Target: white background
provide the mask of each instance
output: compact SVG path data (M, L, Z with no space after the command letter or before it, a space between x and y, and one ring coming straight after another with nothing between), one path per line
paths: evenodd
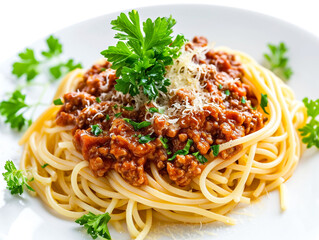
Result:
M165 4L188 3L199 3L221 5L251 10L273 16L295 24L311 32L319 37L319 25L318 0L262 0L186 0L111 0L33 0L0 0L0 62L15 54L36 40L52 33L60 29L81 21L105 14L120 10L129 9L145 6Z
M298 1L266 0L244 1L236 0L214 1L195 0L191 1L185 0L139 1L115 0L110 3L106 0L92 0L88 1L76 0L41 0L0 0L0 62L13 55L38 39L75 23L101 15L120 10L129 9L152 5L180 3L209 3L247 9L274 16L299 26L311 32L319 37L319 16L316 1L304 0ZM288 194L288 210L282 215L279 209L277 191L273 192L269 196L265 196L259 205L252 205L240 211L248 214L242 216L238 215L239 224L230 228L217 228L213 230L219 235L215 239L282 239L319 239L318 223L319 209L319 199L318 186L319 178L318 171L319 167L318 154L314 157L315 148L302 157L302 163L298 167L293 178L287 182ZM26 193L21 197L13 197L0 186L0 239L4 238L2 234L8 235L8 239L44 239L75 239L80 230L70 221L64 221L47 211L39 201L30 197ZM319 54L317 45L309 44L309 36L304 36L305 42L301 33L294 35L288 35L284 40L290 40L292 57L291 63L295 73L291 82L298 95L303 96L311 94L313 98L318 95L317 62ZM17 138L8 128L1 128L0 137L0 173L3 162L7 159L17 160L20 154L21 148L16 144ZM274 39L276 43L282 36L272 35L260 42L263 47L267 45L263 42ZM261 49L260 45L253 45L250 52L260 56ZM6 84L0 84L0 92L4 92L4 88L10 84L9 80L3 78ZM278 32L267 28L263 29L265 34ZM220 23L223 28L223 17L219 17ZM254 40L260 38L255 36L248 36ZM83 55L87 58L85 50L78 56ZM93 59L93 53L89 53L89 59ZM256 23L258 28L264 25ZM281 29L285 32L289 32L286 28ZM251 206L255 211L248 210ZM71 50L69 56L74 56ZM82 234L84 239L88 235ZM302 82L297 79L304 79ZM254 215L247 215L252 212ZM238 49L247 49L239 47Z

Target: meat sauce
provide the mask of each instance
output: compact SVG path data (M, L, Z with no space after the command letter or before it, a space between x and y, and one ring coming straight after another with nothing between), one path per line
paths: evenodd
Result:
M166 175L176 184L180 186L187 186L195 176L200 175L205 166L196 159L191 153L198 152L203 155L208 154L212 145L221 144L239 138L256 131L263 127L265 119L261 113L251 107L258 103L256 98L248 85L242 83L243 73L241 64L236 60L235 56L224 52L211 50L206 53L206 60L198 60L196 55L192 60L198 64L215 65L217 70L209 72L200 80L205 82L205 91L211 94L219 107L210 106L204 106L203 110L193 112L189 114L175 116L179 119L176 124L170 124L165 118L155 117L151 125L137 130L124 119L130 119L136 122L145 121L146 107L151 107L149 103L131 111L122 106L134 106L134 102L128 95L114 100L116 93L114 87L116 83L116 75L109 62L94 65L85 74L76 91L64 95L64 103L57 115L56 119L57 125L73 125L74 144L77 150L83 154L84 159L88 161L91 170L96 176L103 177L111 169L117 171L126 181L135 186L140 186L148 183L146 173L150 171L150 163L154 163L162 175ZM189 89L180 88L170 99L169 104L190 102L191 104L195 97ZM185 44L185 49L206 46L208 41L203 37L195 37L192 43ZM188 140L192 138L193 142L187 155L177 155L173 161L167 161L175 152L184 148ZM219 157L227 159L238 151L241 147L235 147L220 152ZM139 136L151 135L152 140L146 143L139 143ZM104 131L97 136L92 133L92 125L97 125ZM167 145L169 149L164 148L161 137L168 139ZM230 76L234 81L226 81ZM111 101L108 96L114 96Z

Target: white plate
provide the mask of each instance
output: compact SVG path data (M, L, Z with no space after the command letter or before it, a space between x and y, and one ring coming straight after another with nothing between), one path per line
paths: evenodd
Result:
M319 83L318 74L319 40L310 34L294 26L279 20L259 14L242 10L217 6L203 5L168 5L138 9L142 18L172 15L177 21L174 33L184 33L189 40L195 35L203 35L218 45L224 45L247 53L254 57L257 61L262 62L263 54L267 49L266 44L284 41L289 48L289 58L294 74L289 84L295 91L297 98L301 99L306 96L313 98L318 98ZM231 215L238 220L237 226L226 226L216 223L203 225L171 226L155 226L152 230L150 236L154 236L158 233L171 233L174 238L164 237L159 239L254 239L319 239L318 219L319 213L319 157L318 152L313 149L305 152L295 173L287 182L288 194L288 209L284 212L280 212L278 193L275 191L264 197L257 203L247 206L241 206ZM71 221L64 220L55 215L42 204L40 200L27 194L20 196L12 196L6 189L1 175L0 186L0 239L40 239L90 239L79 226ZM64 29L54 34L59 37L63 44L65 57L71 57L83 63L85 67L89 67L97 59L101 57L99 52L115 42L113 38L114 34L109 23L120 13L109 14ZM18 163L21 151L17 141L20 135L13 132L1 122L0 153L0 172L3 172L4 160L11 159ZM0 94L4 95L5 91L12 89L16 80L10 75L11 65L15 57L0 65ZM114 239L130 239L126 233L118 234L111 228L111 233ZM44 38L30 46L38 51L44 47ZM55 90L51 88L47 97L48 102ZM33 94L38 94L35 88Z

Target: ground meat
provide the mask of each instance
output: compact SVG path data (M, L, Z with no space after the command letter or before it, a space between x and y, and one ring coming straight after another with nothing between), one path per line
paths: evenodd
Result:
M116 82L116 74L115 70L111 69L111 63L107 61L106 60L103 64L99 64L93 65L93 67L88 71L85 73L83 81L79 82L78 90L85 92L86 92L95 96L99 96L102 92L107 92L111 90L114 86Z
M101 136L96 136L92 135L89 131L77 129L74 135L74 144L77 150L81 152L84 158L89 161L90 167L94 173L98 176L103 176L111 167L113 163L113 156L109 153L110 137L105 135Z
M191 60L207 68L205 72L200 75L200 82L206 93L206 102L212 103L187 114L183 114L183 105L195 105L196 97L191 90L184 88L177 89L167 102L167 107L174 107L177 103L181 108L175 113L177 120L174 124L160 115L156 115L150 126L140 127L135 125L154 115L149 109L156 107L152 102L143 104L137 109L135 99L128 95L118 94L114 87L117 78L108 60L97 64L87 71L77 88L77 92L68 93L64 95L64 103L57 115L56 119L57 125L73 125L74 144L77 149L89 163L90 168L95 175L102 177L111 169L117 171L126 181L135 186L140 186L148 183L146 175L152 162L159 169L160 173L166 175L179 186L187 186L193 178L201 174L205 164L199 162L193 153L205 155L211 151L211 146L240 138L262 128L266 120L261 113L251 107L258 103L257 99L250 87L242 82L244 73L241 64L237 61L235 56L224 52L211 50L206 53L206 59L200 59L195 55ZM203 37L194 37L193 42L185 44L185 49L193 49L207 46L207 39ZM219 153L219 157L227 159L241 150L242 146L235 146ZM178 154L174 157L174 153L185 148L190 139L192 139L188 154ZM101 129L101 133L94 135L92 131L93 127Z
M167 165L167 171L170 178L172 180L178 185L180 186L184 186L188 185L191 181L191 179L199 175L202 171L202 167L199 163L194 156L190 155L182 156L184 155L177 155L176 159L175 159L174 163L168 162Z
M226 73L233 78L241 78L243 75L243 71L240 63L236 61L235 55L231 55L224 52L211 50L206 53L206 63L215 65L218 71L220 72L224 72Z
M85 92L72 92L64 95L64 104L61 108L57 115L56 121L58 125L73 125L76 123L76 119L79 114L80 114L81 110L87 106L91 105L92 103L96 102L96 98L93 96Z

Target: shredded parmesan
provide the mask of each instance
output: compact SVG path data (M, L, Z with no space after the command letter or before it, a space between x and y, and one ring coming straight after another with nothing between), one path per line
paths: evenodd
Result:
M171 124L176 124L181 117L192 114L196 111L202 111L205 106L213 105L215 107L219 107L217 103L215 105L213 96L205 90L205 82L200 80L205 78L205 77L209 71L215 73L217 72L215 65L199 64L198 61L207 59L205 55L210 49L209 47L198 47L186 50L183 46L180 56L176 59L174 61L173 65L167 67L167 72L165 77L171 80L171 84L168 88L168 94L161 93L159 97L151 103L157 108L164 109L164 114L156 113L152 115L146 115L145 120L151 121L155 118L163 118ZM192 100L186 98L186 99L183 103L177 102L172 103L170 100L180 89L185 89L193 96ZM145 102L145 99L141 99L139 95L138 97L140 101ZM194 56L196 57L197 61L193 60Z
M149 102L149 98L142 93L133 97L128 94L124 94L118 91L111 91L101 94L101 100L106 101L110 101L121 104L121 103L126 102L135 107L135 110L138 110L145 105L148 111L149 106L153 106L162 111L164 113L152 113L146 112L144 120L153 122L155 118L164 119L170 124L177 124L179 120L188 115L192 117L195 112L204 111L205 107L210 106L216 108L220 108L219 104L216 103L214 94L209 93L205 88L206 86L206 77L210 74L216 75L217 71L216 66L212 64L205 64L206 54L209 50L213 49L212 45L204 47L194 47L194 49L182 47L180 56L174 60L173 65L167 67L167 71L165 77L169 79L171 84L168 88L168 93L159 92L159 96L153 101ZM187 95L191 96L191 99L186 98L181 101L174 101L174 96L181 90L186 91ZM240 79L233 79L227 73L223 77L223 86L234 84ZM107 82L101 89L107 90L109 86L108 75L107 77ZM223 92L221 97L225 98L226 96ZM103 112L102 108L99 112ZM215 79L218 83L218 78Z

